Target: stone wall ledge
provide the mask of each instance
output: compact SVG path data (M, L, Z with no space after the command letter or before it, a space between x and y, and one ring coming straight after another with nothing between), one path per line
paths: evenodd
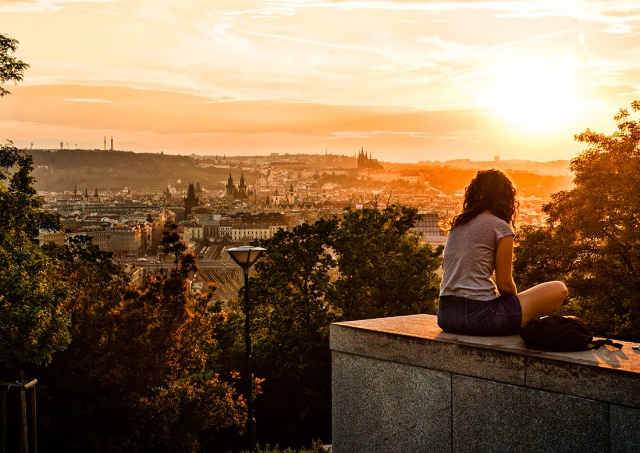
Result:
M438 329L435 316L415 315L409 316L338 323L331 324L333 452L338 453L490 452L615 453L640 451L640 352L632 349L632 343L624 343L621 350L605 346L597 350L566 353L553 353L527 350L519 336L499 337L476 337L447 334Z
M489 337L468 336L444 333L437 325L436 317L432 315L412 315L406 316L335 323L331 325L330 343L332 351L345 353L424 368L443 371L505 383L595 399L640 409L640 351L632 349L633 343L623 342L622 350L605 345L601 349L575 352L547 352L528 350L519 336Z

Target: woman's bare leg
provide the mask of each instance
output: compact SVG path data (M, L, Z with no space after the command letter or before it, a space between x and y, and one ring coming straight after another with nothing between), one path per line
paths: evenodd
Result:
M548 315L560 307L563 301L568 295L568 291L564 283L557 281L553 281L540 284L526 290L516 295L520 301L522 309L522 327L531 319Z

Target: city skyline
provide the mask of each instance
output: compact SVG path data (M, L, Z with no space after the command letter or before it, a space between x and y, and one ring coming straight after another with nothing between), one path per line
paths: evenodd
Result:
M491 2L477 1L230 1L138 2L74 0L0 1L1 32L21 42L15 56L30 65L21 84L5 86L13 93L0 102L1 139L12 139L19 147L56 148L60 146L102 149L104 136L119 150L181 154L265 155L273 152L354 155L362 147L380 160L402 162L467 158L475 160L520 159L544 161L573 158L585 147L572 137L588 128L607 134L614 130L613 115L639 97L637 60L640 41L640 10L630 1Z

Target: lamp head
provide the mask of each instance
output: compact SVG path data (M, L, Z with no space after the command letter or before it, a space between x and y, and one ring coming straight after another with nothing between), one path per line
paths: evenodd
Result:
M266 249L261 247L245 246L231 248L227 250L232 259L241 267L246 271L259 259L262 254Z

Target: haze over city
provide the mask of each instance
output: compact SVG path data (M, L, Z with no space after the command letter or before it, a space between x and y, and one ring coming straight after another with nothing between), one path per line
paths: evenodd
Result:
M0 139L12 139L18 147L103 149L105 136L120 150L209 155L262 155L272 153L325 153L353 155L362 147L379 160L403 162L465 158L476 160L505 159L552 160L573 158L585 146L574 142L573 135L588 128L605 133L613 131L612 115L639 97L640 11L635 1L312 1L185 0L180 2L87 0L11 1L0 1L0 31L21 42L15 56L30 65L21 84L6 86L13 93L0 103Z

